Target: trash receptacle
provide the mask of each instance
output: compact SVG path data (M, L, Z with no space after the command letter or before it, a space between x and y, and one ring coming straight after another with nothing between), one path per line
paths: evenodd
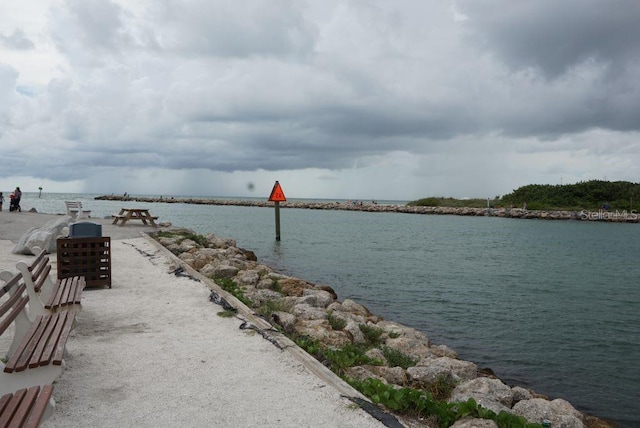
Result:
M57 273L58 279L81 275L85 277L87 287L102 286L107 286L111 289L111 242L110 237L79 237L57 238Z
M102 225L100 224L89 222L78 222L70 225L69 230L69 238L94 237L102 237Z

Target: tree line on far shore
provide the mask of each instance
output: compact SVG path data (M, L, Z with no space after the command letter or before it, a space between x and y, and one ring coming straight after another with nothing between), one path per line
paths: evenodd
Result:
M612 211L640 211L640 183L634 183L626 181L589 180L567 185L548 185L532 184L521 187L508 194L490 199L459 199L444 197L429 197L407 203L412 206L474 207L479 208L488 206L494 207L508 207L522 208L526 202L526 208L532 210L562 210L573 211L606 209Z

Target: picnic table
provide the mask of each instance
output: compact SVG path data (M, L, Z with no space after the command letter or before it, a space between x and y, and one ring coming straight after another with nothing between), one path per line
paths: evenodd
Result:
M112 224L123 226L130 220L141 220L144 225L149 225L157 228L157 224L155 222L158 218L157 216L153 216L150 214L148 209L136 208L121 208L120 212L111 216L114 218Z

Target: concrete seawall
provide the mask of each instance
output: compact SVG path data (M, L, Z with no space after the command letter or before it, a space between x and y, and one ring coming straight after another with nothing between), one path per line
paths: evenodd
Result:
M640 214L634 212L620 211L591 211L587 210L579 211L526 210L519 208L487 208L453 207L415 206L365 203L359 204L340 202L320 202L288 201L280 203L280 207L285 208L327 210L337 210L371 212L442 215L477 216L488 216L508 218L552 220L569 220L638 223L640 219ZM129 201L156 203L178 203L208 205L219 205L265 207L273 207L274 203L267 201L224 199L189 198L161 198L105 195L94 198L98 200Z

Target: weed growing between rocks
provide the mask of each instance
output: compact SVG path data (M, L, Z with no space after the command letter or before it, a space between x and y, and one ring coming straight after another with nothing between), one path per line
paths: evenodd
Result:
M284 301L284 299L280 299L276 300L271 300L267 301L256 310L258 314L266 319L270 319L272 314L276 312L288 312L291 308L291 304Z
M244 304L249 307L253 307L253 302L249 299L244 296L243 290L239 287L237 283L230 279L226 278L213 278L214 282L224 290L231 294Z
M400 367L406 370L407 368L415 366L419 360L416 358L414 358L394 348L383 346L381 350L386 360L389 367Z
M360 324L359 327L360 330L363 334L367 343L374 347L380 345L382 342L381 338L384 331L382 329L364 324Z
M472 397L464 402L456 402L450 403L436 399L429 393L418 389L408 388L398 388L376 379L369 378L364 380L347 379L348 383L375 402L397 413L420 418L435 418L438 425L443 428L448 427L461 418L468 417L493 420L501 428L542 428L541 424L529 423L525 418L503 411L496 413L481 406Z
M346 320L340 318L333 315L333 312L329 312L327 316L327 319L332 329L336 331L339 331L345 328L347 324Z

